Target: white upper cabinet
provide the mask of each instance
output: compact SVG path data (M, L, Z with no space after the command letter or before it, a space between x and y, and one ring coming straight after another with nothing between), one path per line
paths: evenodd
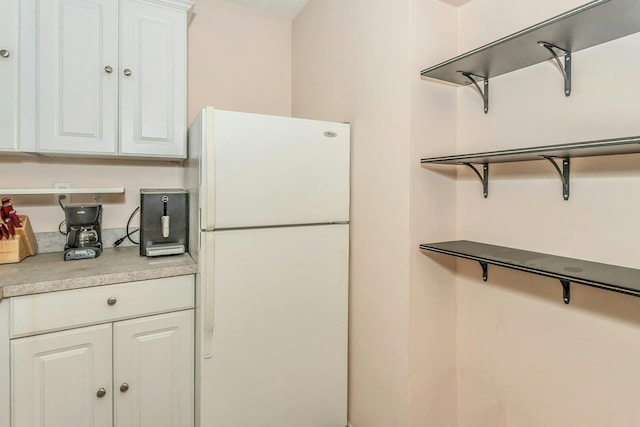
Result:
M18 28L19 6L18 0L1 0L0 5L0 119L0 151L17 151L18 143L18 65L19 61L18 42Z
M43 152L103 153L116 154L118 82L115 71L118 67L118 4L112 0L38 0L38 89L37 93L38 117L38 149Z
M37 152L76 155L117 155L151 157L184 158L186 153L186 65L187 13L193 3L187 0L41 0L37 0L37 97Z
M153 155L175 157L186 157L186 89L187 31L184 11L133 0L122 0L121 51L121 125L120 129L121 153L131 155Z

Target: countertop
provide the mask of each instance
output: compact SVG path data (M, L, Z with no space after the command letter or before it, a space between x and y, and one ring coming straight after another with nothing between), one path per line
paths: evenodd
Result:
M0 299L11 297L89 287L176 276L196 273L197 265L188 254L151 258L140 256L138 247L106 248L98 258L81 260L64 261L62 252L39 254L25 259L20 263L0 265Z

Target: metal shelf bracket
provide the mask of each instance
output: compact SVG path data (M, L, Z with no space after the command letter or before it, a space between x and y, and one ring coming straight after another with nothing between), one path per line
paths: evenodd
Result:
M484 113L487 114L489 109L489 79L486 77L477 75L469 72L461 71L456 71L460 74L466 77L475 86L483 100L484 106ZM484 90L479 86L478 81L473 77L476 77L483 80L483 84Z
M564 92L566 97L571 96L571 82L572 78L571 57L571 52L550 43L542 41L538 41L538 45L546 49L551 53L559 68L563 75L564 81ZM560 51L564 56L564 66L561 62L556 50Z
M480 180L483 186L483 194L484 198L488 198L489 169L488 163L483 163L483 172L482 176L474 165L470 163L462 163L467 166L473 170Z
M560 279L561 284L563 288L563 300L565 304L569 304L570 302L570 282L571 281L567 280Z
M563 196L564 200L569 200L570 192L570 158L562 158L562 163L563 167L561 171L560 168L552 156L542 156L542 157L550 162L560 177L563 187Z
M479 261L480 264L482 269L483 273L482 277L485 282L488 280L488 264L487 262Z

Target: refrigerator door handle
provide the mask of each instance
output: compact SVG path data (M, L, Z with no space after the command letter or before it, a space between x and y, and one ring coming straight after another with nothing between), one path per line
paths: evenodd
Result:
M201 170L201 194L200 196L201 202L204 206L204 215L201 215L201 226L203 230L211 231L215 229L216 215L216 191L215 168L216 161L215 144L215 130L214 126L215 114L215 110L211 107L206 107L203 115L202 132L202 152L200 168Z
M204 347L204 359L210 359L213 355L214 312L215 292L215 241L213 232L204 232L206 249L205 250L205 266L201 280L203 284L202 289L203 294L202 309L204 317L204 335L203 339Z

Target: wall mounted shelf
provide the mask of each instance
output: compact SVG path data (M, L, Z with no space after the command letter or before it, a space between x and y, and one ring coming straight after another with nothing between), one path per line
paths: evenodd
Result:
M485 112L488 112L488 90L490 78L514 71L552 59L556 61L564 77L564 94L569 97L571 90L571 53L636 33L640 31L640 2L636 0L594 0L584 5L476 49L421 71L422 76L460 85L473 84L483 97ZM484 90L480 89L478 81L484 81ZM564 56L564 64L559 58Z
M92 194L96 202L100 202L103 194L125 194L125 188L0 188L0 196L13 195L59 195L59 201L65 197L60 195L74 194Z
M41 195L72 194L121 194L125 192L124 188L44 188L36 189L38 188L6 189L0 188L0 195Z
M640 296L640 270L636 269L570 258L475 242L462 240L445 242L422 244L420 249L444 254L479 262L483 271L483 280L487 281L488 265L494 265L560 280L563 290L563 300L567 305L570 301L570 283L585 285L634 296Z
M467 154L420 159L422 164L463 165L470 167L482 181L484 198L488 196L489 163L502 163L538 160L545 160L550 161L561 178L563 186L563 198L568 201L570 192L570 158L571 158L640 153L640 136L629 137L552 145ZM475 166L479 164L483 165L483 174L479 172ZM555 160L559 158L562 162L562 170Z

